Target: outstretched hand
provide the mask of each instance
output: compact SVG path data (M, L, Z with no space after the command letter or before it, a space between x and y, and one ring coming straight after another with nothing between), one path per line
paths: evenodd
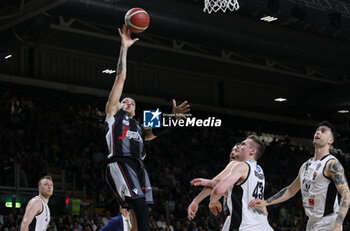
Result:
M135 42L139 40L138 38L132 39L131 36L131 32L128 28L127 30L127 27L124 23L122 30L119 27L118 30L119 34L121 38L121 41L122 47L127 48L128 48L134 44Z
M257 199L255 199L251 201L250 202L248 205L249 208L260 207L260 208L262 207L266 207L267 204L265 200Z
M189 106L188 101L184 101L184 102L177 106L176 103L175 99L173 99L173 108L172 113L175 114L176 119L184 118L185 120L186 116L184 114L190 111L190 104Z
M198 210L198 204L194 202L192 202L189 206L187 210L188 214L188 218L189 220L193 220L195 217Z
M210 181L208 179L200 178L196 178L190 181L191 186L192 185L197 186L210 186Z
M222 206L220 202L218 201L213 203L211 202L210 201L209 208L211 212L212 212L214 216L217 216L222 210Z

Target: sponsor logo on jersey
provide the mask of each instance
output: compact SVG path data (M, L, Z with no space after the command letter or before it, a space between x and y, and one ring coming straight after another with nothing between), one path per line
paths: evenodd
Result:
M264 178L264 174L262 173L258 173L255 169L254 171L255 175L258 179L263 180Z
M322 164L320 163L319 163L316 168L316 171L320 168Z
M140 142L142 141L142 137L141 136L137 131L132 131L128 130L127 129L126 138L134 140Z
M256 169L260 174L261 170L260 165L259 167L257 164Z
M126 138L134 140L140 142L142 142L142 138L138 131L133 131L129 130L130 127L129 126L125 126L122 136L118 137L118 139L122 139Z
M314 199L310 198L308 200L310 206L314 206Z
M133 191L136 195L138 192L137 188L134 188Z

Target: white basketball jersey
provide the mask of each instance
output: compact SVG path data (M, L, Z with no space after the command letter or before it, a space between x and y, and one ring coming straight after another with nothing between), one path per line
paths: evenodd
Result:
M249 171L247 177L245 181L239 185L235 185L229 189L228 194L228 199L227 203L231 214L231 219L230 230L249 231L273 231L268 222L266 215L262 214L255 208L249 209L248 206L249 202L257 198L264 199L265 179L264 174L262 168L258 165L256 161L248 161L244 162L249 165ZM232 168L236 167L234 165Z
M41 200L42 204L42 212L39 214L35 216L33 220L29 226L29 231L46 231L47 228L50 221L50 211L48 206L45 202L40 196L36 196L36 198L38 198Z
M307 216L311 219L319 219L327 215L338 212L339 208L337 194L337 190L332 180L328 178L324 175L324 169L327 163L331 159L336 159L334 156L329 154L320 159L316 161L312 158L307 161L302 165L300 174L301 188L302 197L304 209Z

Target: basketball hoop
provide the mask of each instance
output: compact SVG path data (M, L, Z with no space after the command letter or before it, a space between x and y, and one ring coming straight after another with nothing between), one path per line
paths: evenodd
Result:
M239 5L238 0L204 0L205 5L203 11L206 12L206 11L210 14L212 11L217 12L220 10L224 11L225 13L228 8L231 11L237 10L239 9Z

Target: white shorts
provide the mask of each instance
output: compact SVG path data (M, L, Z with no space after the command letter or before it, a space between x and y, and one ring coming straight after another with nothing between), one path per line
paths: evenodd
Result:
M328 231L332 229L335 219L336 221L337 214L330 214L318 220L309 220L306 227L306 231Z

